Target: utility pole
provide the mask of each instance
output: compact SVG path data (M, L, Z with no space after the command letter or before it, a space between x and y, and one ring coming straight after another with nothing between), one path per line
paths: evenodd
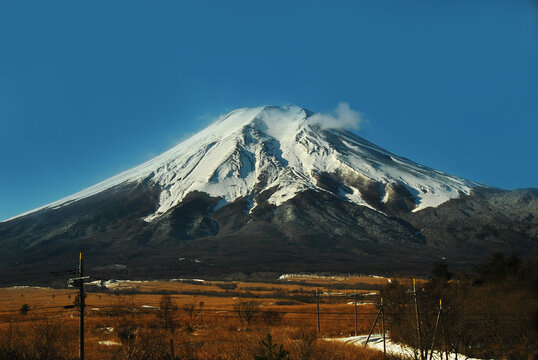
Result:
M433 334L431 347L429 360L432 360L434 348L436 333L437 329L439 324L442 307L442 301L443 300L439 299L439 309L435 325ZM441 359L442 357L442 351L441 353Z
M89 276L84 276L84 267L83 263L82 250L80 253L79 260L78 277L69 279L69 283L70 283L79 287L78 301L79 311L79 317L80 321L79 328L79 356L80 360L84 360L84 320L85 302L84 285L84 281L90 278Z
M80 315L80 330L79 328L80 339L79 354L80 360L84 360L84 312L85 308L84 289L84 282L83 278L84 274L82 252L81 250L79 258L79 278L80 276L79 285L79 293Z
M171 359L175 359L175 355L174 348L173 338L170 338L170 351Z
M443 322L442 313L442 309L440 305L440 313L439 311L440 317L440 323L443 339L443 350L445 353L446 360L449 360L448 352L446 343L446 339L444 327ZM441 355L441 360L443 359L442 354ZM441 303L440 304L441 306Z
M355 317L355 336L357 336L358 332L358 320L357 303L357 293L355 293L354 295L354 299Z
M366 347L373 332L375 326L378 320L379 316L382 311L382 308L380 308L376 316L371 328L368 336L365 343L364 342L364 347Z
M317 323L318 331L318 335L319 337L321 333L320 322L320 315L319 298L319 290L320 289L316 290L316 296L317 314Z
M420 323L419 307L418 306L416 287L416 280L417 279L413 278L413 290L415 307L416 319L417 332L419 349L421 357L421 360L425 360L424 354L422 346L422 335Z
M382 321L382 327L383 345L383 359L386 359L386 345L385 326L385 315L383 302L383 298L381 298L381 303Z

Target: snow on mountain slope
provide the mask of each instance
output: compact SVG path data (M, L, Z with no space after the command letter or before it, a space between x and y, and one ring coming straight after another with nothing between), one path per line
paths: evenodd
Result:
M478 184L425 167L395 155L347 131L332 129L322 129L318 123L310 122L311 113L299 107L291 105L283 107L270 106L237 109L220 118L213 124L166 152L145 163L61 200L24 214L20 216L45 208L54 208L91 196L116 185L133 182L140 182L147 179L160 187L161 192L157 211L145 219L151 222L182 201L187 194L193 191L201 191L215 197L222 197L221 206L240 197L252 199L252 206L256 207L256 196L265 190L274 190L268 201L277 206L304 190L313 189L324 191L318 184L318 175L323 174L336 174L341 178L352 178L362 183L375 182L381 184L380 195L384 202L389 198L392 184L401 184L410 192L416 204L415 211L431 206L435 207L450 199L469 193ZM369 206L358 187L349 186L339 191L340 195L357 204Z

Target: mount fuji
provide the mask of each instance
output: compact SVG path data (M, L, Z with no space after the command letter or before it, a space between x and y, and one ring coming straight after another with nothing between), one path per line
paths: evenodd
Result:
M538 195L536 189L504 191L428 168L391 153L346 130L326 116L290 105L237 109L220 118L213 124L166 152L145 163L68 197L0 223L0 244L5 250L0 258L0 270L22 272L37 265L52 270L77 250L84 249L93 260L93 270L108 273L120 269L135 277L172 277L182 274L215 276L234 273L307 271L358 272L422 271L443 256L448 256L461 266L489 251L498 250L535 254L538 237Z
M216 208L232 202L241 197L250 199L249 212L257 205L257 196L267 190L272 193L266 200L271 204L278 206L301 192L309 189L334 193L355 204L377 209L390 202L398 195L405 194L409 200L408 209L417 211L431 206L435 207L450 199L469 194L478 184L424 167L386 151L347 131L324 128L322 124L309 121L313 114L297 106L265 107L237 109L218 119L215 123L163 154L141 165L64 199L55 202L37 210L55 208L92 196L115 186L148 181L161 188L157 210L146 217L146 222L155 220L179 204L189 192L200 191L221 199ZM327 189L325 176L340 180L340 184L333 189Z

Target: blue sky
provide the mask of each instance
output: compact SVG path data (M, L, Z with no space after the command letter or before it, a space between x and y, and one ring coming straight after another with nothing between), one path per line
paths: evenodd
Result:
M292 103L317 112L328 112L344 100L369 119L357 133L390 151L436 169L506 189L538 186L538 37L537 2L532 0L480 1L251 1L0 1L0 219L4 219L74 193L155 156L210 123L213 118L237 107Z

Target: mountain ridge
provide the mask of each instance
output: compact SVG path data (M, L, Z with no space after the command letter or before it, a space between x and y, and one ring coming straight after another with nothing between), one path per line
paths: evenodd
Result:
M232 274L318 272L393 274L399 272L426 273L440 258L447 257L455 270L465 270L490 252L499 251L533 257L538 256L538 189L508 191L489 187L434 170L393 154L350 132L324 126L319 116L308 122L315 114L294 106L253 108L235 110L193 137L153 159L81 192L37 210L0 223L0 272L5 274L0 283L25 283L28 274L42 274L35 282L50 283L47 272L65 268L66 260L76 259L80 250L85 252L89 271L100 277L165 278L193 276L224 277ZM282 118L283 113L292 114L291 119Z

